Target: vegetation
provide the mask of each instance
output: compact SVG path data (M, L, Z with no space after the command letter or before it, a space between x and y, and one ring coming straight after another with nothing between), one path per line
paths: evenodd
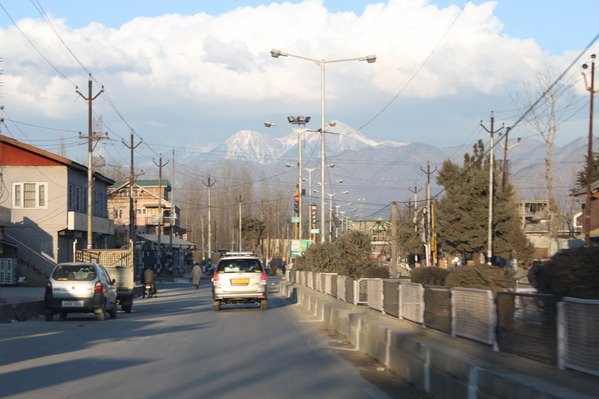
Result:
M581 168L577 174L576 183L576 188L580 189L586 187L587 180L586 175L587 177L587 168L588 156L585 155L585 160L584 164ZM599 180L599 152L595 152L593 155L592 169L591 182Z
M445 281L445 285L451 287L477 288L482 289L486 289L494 291L502 291L509 288L513 288L515 284L512 271L492 266L484 265L480 265L473 267L461 267L453 270L447 277Z
M348 231L340 236L337 240L331 243L325 243L309 248L307 252L300 258L296 262L297 266L303 270L309 271L338 273L356 279L366 277L378 277L385 278L389 277L388 269L379 267L374 260L370 258L370 237L366 234L356 231Z
M542 293L554 295L561 298L565 296L589 299L599 299L599 247L593 246L560 251L553 256L550 260L539 264L532 268L529 274L529 278L538 291Z
M488 210L489 160L485 153L484 143L480 140L473 146L474 154L465 153L463 166L457 165L448 160L444 162L439 172L437 180L445 189L445 195L437 201L437 223L439 231L438 241L443 252L451 254L466 254L469 259L477 259L479 254L486 253L488 221ZM528 265L532 258L533 248L526 238L520 226L516 208L513 204L513 188L507 183L505 189L501 191L498 186L494 190L494 201L493 230L494 234L493 247L494 255L507 259L517 258L522 267Z
M410 278L412 282L421 284L426 285L439 285L441 286L445 285L446 279L450 271L436 267L419 267L412 270L410 274Z

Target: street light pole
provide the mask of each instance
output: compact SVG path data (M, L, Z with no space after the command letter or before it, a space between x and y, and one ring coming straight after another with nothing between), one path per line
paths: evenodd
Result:
M321 166L321 181L323 189L321 192L321 211L320 234L320 242L324 244L325 240L325 196L324 188L325 182L325 133L325 74L326 64L350 61L366 61L373 64L376 60L376 56L370 55L363 57L352 58L332 60L318 59L283 52L277 49L271 49L271 56L278 59L280 56L297 58L302 59L316 63L320 67L321 73Z

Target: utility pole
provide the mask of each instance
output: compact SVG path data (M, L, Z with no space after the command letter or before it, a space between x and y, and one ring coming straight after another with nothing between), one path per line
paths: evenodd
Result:
M427 175L426 191L427 221L427 229L426 242L427 246L426 255L426 262L427 266L431 266L432 243L431 206L430 178L433 173L437 171L436 166L431 172L430 164L427 160L427 166L426 171L420 167L420 170Z
M214 180L210 178L212 177L208 176L207 181L202 181L202 182L208 189L208 256L210 264L211 264L212 249L211 246L212 239L211 228L211 187L217 182Z
M507 127L506 132L504 138L504 142L501 142L504 151L503 156L502 180L502 192L504 192L506 188L507 180L507 174L508 166L507 155L508 151L515 147L520 143L521 139L520 137L517 138L517 142L511 146L508 146L508 137L511 127Z
M490 129L488 129L483 125L481 120L480 126L490 134L490 156L489 179L489 186L488 190L489 194L488 217L488 221L487 238L488 242L487 257L487 264L492 265L493 244L492 246L493 234L493 208L494 186L494 147L495 143L494 138L494 133L501 131L503 127L496 131L494 129L494 115L491 111L490 122Z
M94 145L94 141L101 139L96 137L95 137L92 126L92 120L93 116L92 105L93 101L104 91L103 87L94 97L92 94L92 78L90 72L88 82L88 97L84 96L76 86L76 93L80 95L85 100L88 102L88 137L80 136L80 138L87 138L88 142L88 162L87 201L87 249L93 249L93 178L92 157Z
M585 247L590 246L591 240L590 241L591 221L591 209L592 193L591 186L592 182L593 160L594 160L592 147L593 141L593 121L594 99L594 95L598 92L594 90L595 62L596 55L592 53L591 58L592 60L591 65L591 84L589 87L586 80L586 75L583 73L585 81L585 85L590 93L589 120L588 145L587 154L586 189L586 195L584 213L584 222L583 226L584 232L584 243ZM587 69L588 65L584 64L582 69Z
M393 201L391 204L391 257L391 267L394 272L397 270L398 252L398 232L399 216L399 212L397 202Z
M168 164L167 160L164 164L162 161L162 154L160 154L159 161L157 164L155 160L153 160L154 164L159 167L159 193L158 216L158 229L157 234L158 240L158 265L157 267L159 272L161 271L162 261L162 225L163 221L162 206L162 168Z
M134 184L135 180L134 161L134 150L142 143L143 139L142 139L136 144L134 144L134 132L131 128L130 135L130 145L128 145L123 139L122 142L130 151L130 165L129 188L129 239L135 243L135 239L136 219L134 205Z
M174 201L175 190L174 188L175 184L174 179L175 181L175 153L173 147L172 152L172 170L171 189L170 204L171 202L170 220L169 249L171 257L171 263L174 267L175 261L174 263L173 242L173 235L175 226L176 218L176 209Z
M241 193L238 198L239 218L239 233L238 240L239 238L238 247L240 253L242 250L242 198Z

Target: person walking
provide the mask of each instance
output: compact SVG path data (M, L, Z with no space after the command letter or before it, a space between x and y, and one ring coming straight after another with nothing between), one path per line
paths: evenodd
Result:
M200 281L200 280L202 276L202 271L200 265L196 262L193 267L191 273L192 279L192 283L196 289L199 289Z

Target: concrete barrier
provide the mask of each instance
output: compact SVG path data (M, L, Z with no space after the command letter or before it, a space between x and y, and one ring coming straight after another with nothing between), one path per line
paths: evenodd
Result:
M280 291L282 295L297 298L296 305L319 320L329 329L347 337L356 349L374 358L418 388L439 398L512 398L516 399L543 398L593 398L599 390L599 381L590 377L563 370L527 359L495 351L488 345L462 338L456 338L438 331L424 328L420 325L380 314L365 307L352 305L305 287L284 283Z

